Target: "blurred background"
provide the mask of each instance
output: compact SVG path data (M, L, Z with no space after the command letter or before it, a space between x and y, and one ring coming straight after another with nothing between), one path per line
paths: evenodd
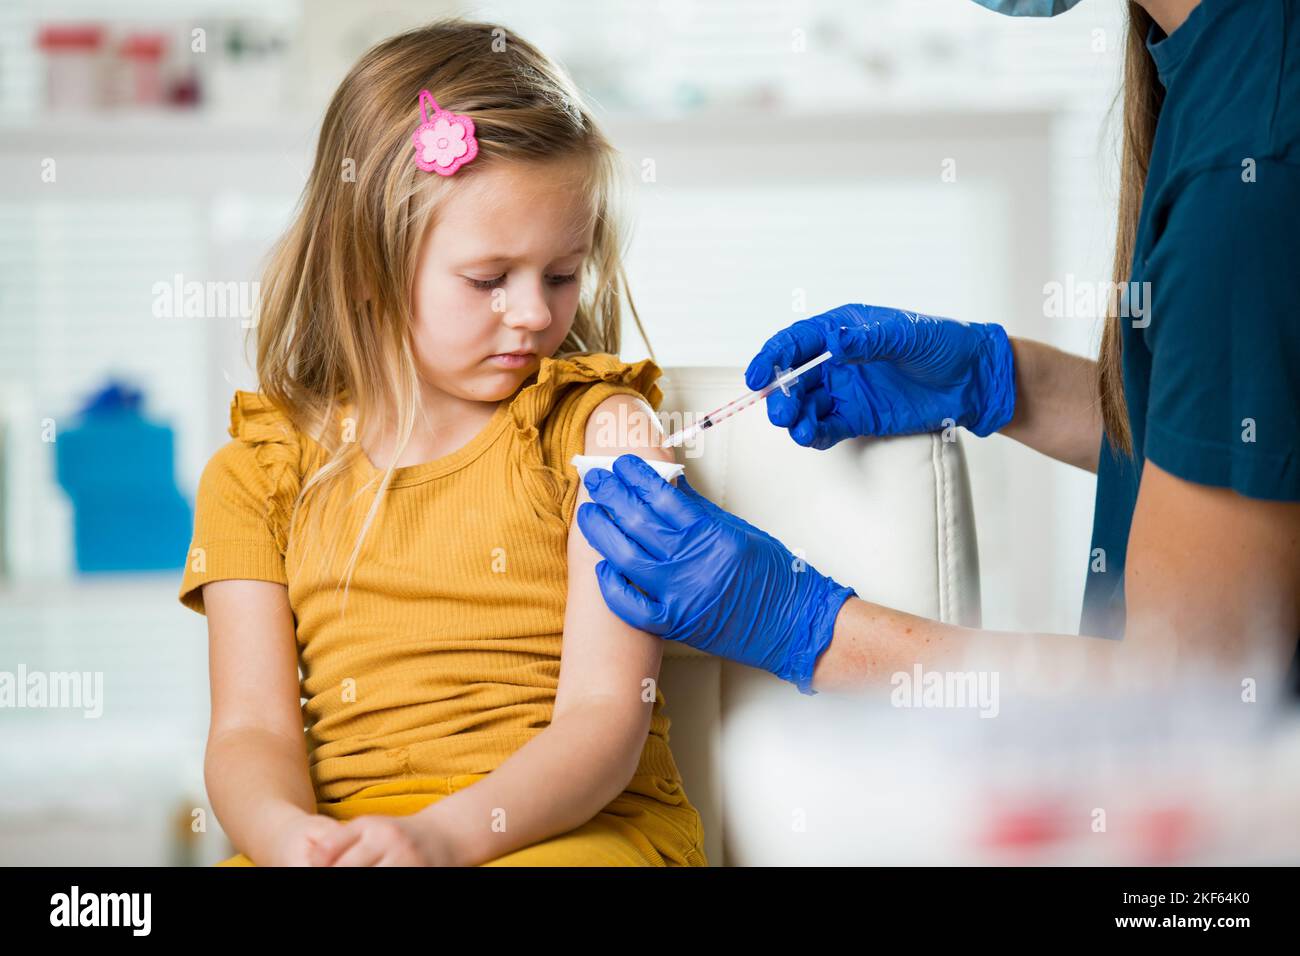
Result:
M659 364L733 366L740 372L766 337L796 319L848 301L890 305L1004 327L1082 353L1094 354L1101 326L1095 316L1046 317L1044 286L1109 280L1116 187L1115 97L1122 54L1122 3L1093 0L1054 20L1005 19L964 0L629 0L473 3L324 0L118 0L114 3L6 0L0 21L0 670L100 671L113 705L99 716L44 710L0 710L0 863L207 863L228 854L214 818L195 833L195 811L206 807L201 764L208 716L205 621L176 602L197 477L225 435L232 391L257 385L244 347L252 308L246 294L304 185L322 108L347 69L372 42L445 13L493 20L534 42L569 69L630 166L634 228L628 271ZM1076 632L1088 554L1094 479L997 438L967 441L978 523L986 627ZM185 308L186 282L234 288L219 314ZM134 515L103 488L125 489L145 510ZM629 327L623 358L649 354Z

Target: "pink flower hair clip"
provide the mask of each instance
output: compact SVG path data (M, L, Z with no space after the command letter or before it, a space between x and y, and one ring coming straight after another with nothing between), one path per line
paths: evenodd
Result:
M449 176L474 159L478 151L478 145L474 133L474 124L470 117L441 109L429 91L422 90L419 97L422 122L412 136L415 152L414 160L419 169ZM433 110L431 115L426 109L426 100Z

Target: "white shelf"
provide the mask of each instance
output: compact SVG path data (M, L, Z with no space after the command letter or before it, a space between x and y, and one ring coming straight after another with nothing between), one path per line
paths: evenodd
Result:
M927 130L948 135L956 131L1038 127L1068 104L1055 98L1022 96L1009 100L984 96L967 97L957 96L938 108L932 98L899 97L863 105L863 109L827 111L728 109L712 108L678 115L644 116L621 113L597 117L612 142L662 140L666 136L715 144L741 134L780 140L790 133L789 124L797 124L797 137L821 139L885 135L896 130ZM306 145L314 148L321 116L297 114L248 118L197 111L147 114L133 113L51 117L33 120L0 120L0 152L27 152L91 144L96 152L166 151L221 153L285 149Z

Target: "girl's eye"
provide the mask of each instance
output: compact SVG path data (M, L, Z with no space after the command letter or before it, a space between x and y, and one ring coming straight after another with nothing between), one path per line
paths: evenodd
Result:
M482 280L467 276L463 277L475 289L488 290L496 288L502 284L505 278L505 273L492 279ZM567 284L577 280L577 272L565 275L550 275L546 277L549 284L556 286Z

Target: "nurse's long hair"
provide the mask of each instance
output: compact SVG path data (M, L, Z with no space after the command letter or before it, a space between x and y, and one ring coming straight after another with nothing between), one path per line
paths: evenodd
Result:
M1129 19L1121 95L1123 103L1118 213L1113 279L1117 285L1129 282L1145 183L1164 92L1146 42L1153 20L1144 8L1131 0L1127 3ZM1103 423L1111 448L1133 455L1132 435L1125 400L1122 366L1122 344L1116 298L1112 296L1110 314L1106 317L1098 363L1098 388Z
M581 296L573 326L557 353L618 352L624 305L645 337L627 286L622 257L624 238L618 214L619 161L565 72L532 45L495 25L449 18L391 37L369 49L342 80L324 115L313 166L290 227L273 250L261 284L256 331L258 376L262 393L326 451L325 463L304 482L288 518L291 529L308 496L323 500L362 451L358 442L340 433L340 409L348 405L356 434L361 420L396 429L396 448L377 488L340 583L350 575L401 454L413 434L419 413L420 379L412 343L412 290L420 246L446 196L492 163L578 157L585 161L582 187L591 198L594 233L592 253L584 266ZM445 110L470 116L480 150L475 161L450 178L424 171L413 163L412 134L420 120L419 93L427 88Z

